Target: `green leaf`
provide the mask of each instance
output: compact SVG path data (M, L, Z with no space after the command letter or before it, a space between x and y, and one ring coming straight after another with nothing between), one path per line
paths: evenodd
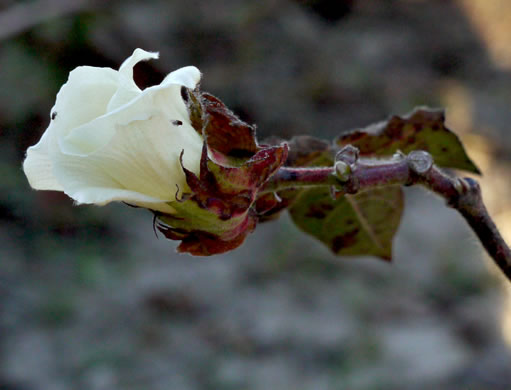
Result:
M443 110L434 110L426 108L417 108L405 117L393 116L389 120L372 125L365 128L352 131L339 137L336 142L339 147L351 144L359 149L361 156L370 157L379 157L393 155L397 150L408 153L414 150L423 150L428 152L433 156L435 164L442 167L455 168L475 173L481 173L468 156L458 136L445 126L445 115Z
M399 226L403 209L403 195L401 187L396 186L377 188L354 195L345 195L334 201L329 190L325 188L314 188L301 192L290 207L289 212L295 224L303 231L315 237L324 243L337 255L371 255L390 261L392 252L392 240Z

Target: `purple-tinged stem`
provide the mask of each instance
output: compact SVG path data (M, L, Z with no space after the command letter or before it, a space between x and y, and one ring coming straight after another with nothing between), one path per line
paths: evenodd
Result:
M316 186L335 186L337 190L347 193L355 193L365 189L396 184L407 184L410 174L407 159L403 159L385 161L383 160L376 163L372 160L363 161L359 160L349 168L350 171L347 180L340 179L336 174L335 169L331 167L323 167L319 168L315 167L307 168L283 167L276 172L265 185L262 191L264 193L293 188Z
M274 174L266 184L261 192L267 193L268 192L278 191L291 188L317 186L334 185L338 184L338 180L335 175L332 167L297 168L293 167L282 167Z
M358 159L349 165L345 164L346 169L340 176L334 167L306 168L283 167L272 176L263 189L262 193L309 186L334 186L338 192L352 194L375 187L400 184L405 185L421 184L446 200L447 205L457 210L463 217L472 229L487 252L510 282L511 280L511 250L502 237L490 216L484 204L479 184L474 179L452 177L447 175L434 165L430 154L422 151L415 151L406 156L381 161Z

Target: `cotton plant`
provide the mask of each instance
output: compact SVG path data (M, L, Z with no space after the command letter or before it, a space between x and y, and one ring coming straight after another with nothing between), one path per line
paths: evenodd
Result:
M449 175L442 169L451 168L478 174L479 170L467 155L458 137L447 128L443 111L419 107L404 117L396 116L365 128L343 133L331 142L308 136L298 136L286 141L275 136L268 140L257 142L255 127L242 121L217 98L200 89L201 73L195 66L188 66L169 73L160 84L141 90L134 81L133 68L139 62L158 58L158 54L136 49L118 69L81 66L72 71L57 95L56 102L50 113L50 124L37 144L28 149L23 168L30 184L36 190L62 191L79 204L105 205L111 202L121 202L149 210L153 213L155 227L169 239L180 241L178 251L198 255L212 255L235 249L258 224L274 219L286 210L299 228L324 243L337 255L371 255L386 260L391 260L393 238L398 228L403 210L403 186L420 184L444 198L449 206L460 212L507 278L511 279L511 253L486 210L476 180Z

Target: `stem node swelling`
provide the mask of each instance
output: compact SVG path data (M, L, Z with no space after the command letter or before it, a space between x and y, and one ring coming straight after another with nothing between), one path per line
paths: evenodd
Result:
M479 184L474 179L449 176L442 171L435 165L430 153L423 151L413 151L405 157L402 153L387 160L367 160L359 157L358 149L349 145L343 148L335 157L334 167L308 167L304 168L288 167L282 167L272 176L263 189L262 193L275 192L286 189L314 186L329 186L333 188L332 193L337 197L347 194L355 194L371 188L394 185L421 185L445 199L448 206L457 210L470 226L487 252L510 282L511 280L511 250L502 237L484 204Z

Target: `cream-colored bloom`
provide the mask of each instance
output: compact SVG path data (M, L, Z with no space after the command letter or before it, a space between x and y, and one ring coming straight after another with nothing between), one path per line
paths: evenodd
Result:
M198 173L202 144L202 137L192 128L186 106L181 96L181 86L194 89L200 78L200 71L192 66L181 68L169 74L159 85L140 90L133 80L133 66L140 61L158 58L158 54L136 49L117 71L110 68L82 66L73 70L57 95L56 102L51 112L51 122L39 142L28 149L23 168L31 186L36 189L62 191L79 203L103 205L112 201L120 201L164 212L173 212L173 207L169 203L175 200L177 188L183 190L187 186L179 161L179 154L184 150L183 160L184 166Z

